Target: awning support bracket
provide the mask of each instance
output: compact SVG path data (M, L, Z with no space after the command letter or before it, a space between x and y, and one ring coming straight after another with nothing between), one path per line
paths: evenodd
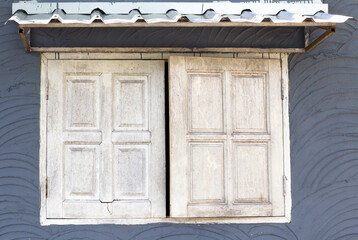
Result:
M244 53L306 53L311 51L315 48L325 40L335 33L336 29L336 23L332 23L329 25L326 24L322 26L313 25L317 27L327 30L317 38L310 43L306 43L304 48L233 48L234 47L226 48L215 48L211 47L207 48L192 48L170 47L34 47L30 45L30 40L27 36L30 32L31 28L40 27L51 27L51 24L43 26L35 25L37 26L27 25L19 25L18 30L23 45L26 52L104 52L108 53L115 52L129 53L140 52L206 52L227 53L227 52ZM78 25L71 26L69 25L62 25L65 27L79 27ZM60 27L61 25L55 23L52 27ZM80 25L81 27L91 27L87 25ZM111 27L119 27L117 25ZM307 25L308 27L311 25Z
M331 25L333 26L322 28L326 30L324 33L314 40L309 44L305 46L305 51L306 53L311 51L320 44L336 32L336 27L335 25Z
M26 34L26 28L20 27L19 25L18 30L18 32L20 36L22 42L25 50L27 52L31 52L33 51L28 38Z

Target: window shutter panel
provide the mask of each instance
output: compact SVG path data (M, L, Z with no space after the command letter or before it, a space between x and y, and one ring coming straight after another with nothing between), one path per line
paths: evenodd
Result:
M48 70L49 90L47 137L48 141L47 154L48 195L47 204L47 218L140 218L165 217L165 169L164 96L164 61L156 61L66 60L49 60Z
M169 58L170 126L170 185L171 217L232 217L255 216L284 216L283 175L283 126L281 92L281 73L279 60L265 59L231 59L184 57L173 56Z

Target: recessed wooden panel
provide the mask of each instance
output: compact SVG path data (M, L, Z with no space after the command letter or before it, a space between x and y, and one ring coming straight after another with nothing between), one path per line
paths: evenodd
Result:
M189 117L189 132L224 132L224 109L223 105L224 93L224 87L223 78L222 74L189 74L189 93L188 103Z
M267 132L267 110L266 97L267 99L266 90L266 75L232 75L233 83L233 110L232 112L233 116L234 132Z
M114 201L110 203L103 203L95 201L88 201L84 204L83 202L79 201L73 201L63 201L63 212L66 218L79 219L82 221L84 221L83 217L84 215L91 219L95 219L96 222L100 222L102 220L108 220L103 223L109 223L114 221L107 221L110 219L113 220L128 220L141 218L144 219L151 217L151 211L153 204L149 200L131 201L128 200L124 201Z
M224 143L190 143L190 158L191 190L191 203L200 203L225 202L225 182L224 178L225 170Z
M46 152L44 156L46 179L45 218L55 221L71 218L81 221L111 219L119 219L126 223L126 219L141 218L161 218L165 216L165 133L164 108L165 104L164 77L164 61L90 60L50 60L45 82L49 89L42 88L45 104L40 104L48 109L45 143L41 140L41 147L45 146Z
M144 130L148 129L148 101L147 92L148 76L120 76L116 75L118 76L114 76L114 97L113 101L114 105L114 129L119 130Z
M98 199L98 172L99 146L79 145L65 145L65 177L65 181L66 199Z
M268 143L234 143L234 151L235 173L234 175L236 180L235 182L236 186L235 193L236 191L235 203L260 203L269 201L269 190L268 167Z
M66 120L66 128L69 129L98 128L99 124L99 120L100 112L99 113L100 90L98 82L99 82L99 76L87 75L66 75L66 93L65 91L66 98L66 106L64 115L67 119Z
M115 199L143 199L147 198L148 187L147 170L148 159L149 145L128 145L126 146L115 146L115 165L114 169L115 189Z
M204 57L186 57L174 56L169 58L170 136L170 182L170 214L174 217L229 217L284 216L285 202L283 176L284 172L283 163L283 128L281 86L282 88L280 61L268 59L231 59Z

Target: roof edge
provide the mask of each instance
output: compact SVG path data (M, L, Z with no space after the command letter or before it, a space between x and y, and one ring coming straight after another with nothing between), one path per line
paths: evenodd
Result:
M28 14L48 14L52 13L56 10L62 10L69 14L91 14L95 9L99 9L107 14L128 14L131 10L135 9L139 10L142 14L164 14L170 9L175 9L179 12L185 14L204 14L207 10L214 9L217 13L224 14L239 14L243 11L248 9L258 14L275 15L280 11L285 10L291 13L306 15L312 15L318 12L328 13L328 4L318 3L240 3L227 1L199 2L48 2L26 1L22 1L12 4L12 12L13 14L18 11L24 11Z

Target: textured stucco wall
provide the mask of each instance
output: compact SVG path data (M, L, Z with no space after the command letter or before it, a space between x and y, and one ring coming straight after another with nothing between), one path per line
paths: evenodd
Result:
M60 226L40 227L39 221L38 157L39 137L39 100L40 58L39 54L25 54L18 36L15 24L0 25L0 206L0 239L132 239L264 239L316 240L327 239L358 239L358 31L357 21L351 20L339 26L335 35L310 54L291 56L290 61L290 109L292 180L292 196L293 200L292 223L288 224L214 225L184 225L158 224L139 226L120 226L110 225L88 226ZM331 12L358 17L358 0L353 0L329 1ZM11 14L11 0L2 0L0 4L0 22L4 22Z
M197 47L244 47L265 48L269 47L276 48L300 48L304 47L304 40L303 36L304 28L299 27L295 28L274 27L266 28L257 27L243 28L222 27L190 28L184 27L180 28L162 28L152 27L148 28L138 27L130 27L128 28L67 28L63 29L59 28L53 28L33 29L31 32L31 40L32 46L41 47L69 46L74 47L78 46L87 47L94 47L98 46L105 47L186 47L190 48Z

